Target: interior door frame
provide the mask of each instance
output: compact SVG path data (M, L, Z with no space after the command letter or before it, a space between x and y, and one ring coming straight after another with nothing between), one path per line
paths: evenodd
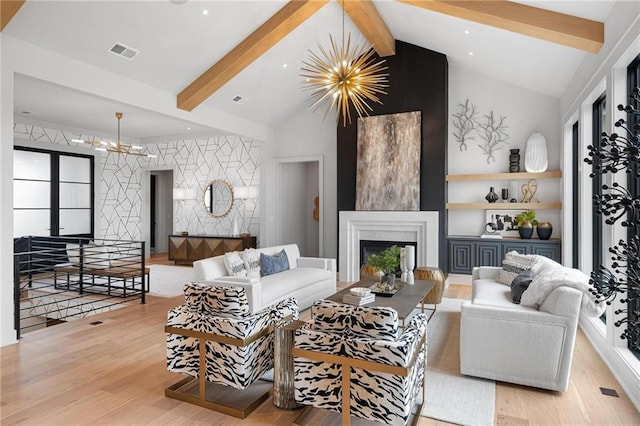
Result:
M154 167L143 168L142 189L142 205L141 220L142 234L145 245L145 252L147 257L151 254L150 247L150 189L151 172L170 171L173 173L175 183L175 168L171 166L158 166ZM173 206L173 199L172 202L172 212L174 211ZM156 235L156 241L160 236ZM172 221L176 220L172 216Z
M279 217L279 210L281 207L278 202L280 196L282 176L281 167L286 164L297 163L318 163L318 185L319 207L319 223L318 252L321 258L324 256L324 221L325 213L324 209L325 205L324 200L324 155L313 155L309 156L274 157L275 167L275 187L274 196L270 204L274 206L274 217ZM280 233L280 225L278 220L275 220L275 230L274 237L279 239Z

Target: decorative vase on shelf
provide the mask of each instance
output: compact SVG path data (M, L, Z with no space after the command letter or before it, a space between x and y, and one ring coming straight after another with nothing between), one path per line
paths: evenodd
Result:
M524 164L526 172L537 173L546 171L548 166L548 157L546 143L546 139L541 133L534 133L527 139Z
M518 229L519 234L521 239L529 239L532 237L533 233L533 226L530 222L526 222L521 226Z
M520 172L520 156L519 149L510 149L509 164L509 172L513 173Z
M518 232L523 240L526 240L530 239L533 234L533 225L528 222L518 228Z
M553 229L552 224L549 222L539 222L536 228L536 231L538 236L540 240L548 240L551 236Z
M490 187L490 191L489 192L485 197L486 200L490 203L495 203L499 198L498 194L494 191L494 187Z

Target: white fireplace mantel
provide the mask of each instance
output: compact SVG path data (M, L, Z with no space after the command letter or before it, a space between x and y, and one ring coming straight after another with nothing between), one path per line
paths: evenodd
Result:
M360 257L360 240L411 242L416 242L416 266L438 266L438 252L439 212L435 211L340 211L339 216L339 272L341 281L359 281Z

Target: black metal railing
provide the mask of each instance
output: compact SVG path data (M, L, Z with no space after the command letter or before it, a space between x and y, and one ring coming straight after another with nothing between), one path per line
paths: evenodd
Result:
M67 321L114 309L137 299L144 303L149 286L149 270L145 264L145 253L144 242L138 241L104 240L91 240L87 238L47 237L30 236L16 239L14 243L14 283L15 327L18 339L22 333L63 321Z

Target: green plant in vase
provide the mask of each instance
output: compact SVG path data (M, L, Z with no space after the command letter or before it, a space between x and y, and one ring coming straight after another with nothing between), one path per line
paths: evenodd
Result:
M395 245L387 249L386 249L379 253L370 255L367 260L366 263L380 271L384 274L383 282L386 282L387 288L389 290L393 289L395 282L395 274L400 264L400 257L401 249Z
M537 219L535 219L535 211L531 210L527 210L522 212L515 217L518 228L519 234L522 239L530 239L533 233L533 229L538 223Z

